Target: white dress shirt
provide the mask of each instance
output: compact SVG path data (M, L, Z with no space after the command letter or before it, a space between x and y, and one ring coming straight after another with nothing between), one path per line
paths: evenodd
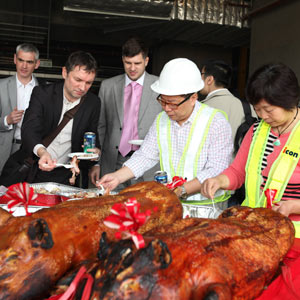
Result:
M142 86L143 86L145 75L145 71L142 76L137 80L135 81ZM129 75L125 74L125 87L129 85L132 81L128 76Z
M66 163L70 160L69 159L68 155L71 151L72 129L73 125L73 119L71 119L56 137L47 148L47 152L49 152L52 158L52 159L56 159L58 163ZM77 100L73 102L69 102L64 95L63 105L61 115L59 122L59 123L62 121L64 113L69 110L76 106L80 101L80 99ZM37 150L41 147L45 147L41 144L37 144L34 148L33 152L37 155Z
M34 80L33 75L31 81L25 85L19 81L19 80L16 74L17 97L17 109L20 110L24 110L24 114L27 108L28 108L31 95L33 89L36 85L36 81ZM16 125L14 136L15 139L21 139L21 127L23 120L23 116L21 120ZM7 127L7 129L11 129L13 128L13 124L8 125L7 122L7 115L4 120L4 122Z

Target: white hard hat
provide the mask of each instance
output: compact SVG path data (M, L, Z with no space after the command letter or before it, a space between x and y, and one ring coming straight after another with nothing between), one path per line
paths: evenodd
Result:
M166 63L161 72L158 80L154 82L151 86L152 90L157 93L170 96L187 94L197 92L201 90L204 86L204 83L201 77L201 73L198 68L196 64L190 60L185 58L176 58Z

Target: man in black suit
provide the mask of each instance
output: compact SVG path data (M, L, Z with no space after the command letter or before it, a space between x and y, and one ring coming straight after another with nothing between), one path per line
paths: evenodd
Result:
M88 92L96 76L97 63L90 53L79 51L71 54L62 70L62 75L65 82L39 86L34 88L31 96L30 104L25 114L22 126L22 149L29 154L34 153L39 159L38 163L39 167L38 171L33 182L45 182L52 181L65 184L69 184L69 179L72 175L69 169L61 168L55 168L56 163L67 163L69 160L68 154L71 152L82 152L83 137L85 132L92 132L97 133L97 127L100 111L100 101L98 97L90 92ZM75 115L67 124L50 144L47 148L43 145L43 139L49 135L58 125L62 119L65 112L71 109L79 103L83 96L82 103ZM93 152L100 155L100 148L98 138L96 140L96 147ZM92 166L94 162L84 162Z

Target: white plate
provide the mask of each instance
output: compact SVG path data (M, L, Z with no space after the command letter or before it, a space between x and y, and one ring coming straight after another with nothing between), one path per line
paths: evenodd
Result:
M144 140L131 140L127 142L130 144L137 145L142 145L143 141Z
M98 155L93 153L77 152L73 153L69 153L68 156L68 157L72 158L73 156L77 156L77 159L82 160L88 160L98 158Z

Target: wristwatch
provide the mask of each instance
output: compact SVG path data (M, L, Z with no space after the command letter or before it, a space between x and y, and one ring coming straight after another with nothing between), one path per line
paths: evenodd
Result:
M181 189L180 198L184 200L186 200L188 195L187 194L186 190L183 184L181 187Z

